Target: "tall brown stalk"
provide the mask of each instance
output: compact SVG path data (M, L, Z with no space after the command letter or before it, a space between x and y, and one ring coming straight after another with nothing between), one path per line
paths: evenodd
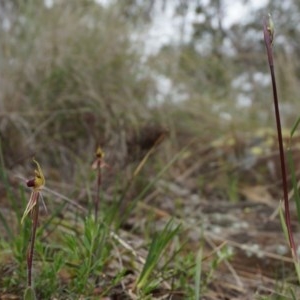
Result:
M95 220L97 220L98 216L99 209L100 203L100 191L102 180L102 167L106 165L105 164L103 160L105 154L104 153L104 152L99 145L96 151L96 159L91 167L97 171L96 191L96 194L94 202L94 212Z
M279 148L280 159L282 180L283 197L284 201L285 215L285 219L287 230L289 242L293 258L297 260L296 250L296 246L294 240L291 225L291 221L289 205L287 176L285 158L283 143L281 123L278 98L277 91L275 74L274 70L273 49L272 49L274 37L274 25L270 15L269 15L268 19L265 18L263 25L264 40L266 48L269 66L271 75L273 94L274 106L275 110L275 114L277 129L278 144Z

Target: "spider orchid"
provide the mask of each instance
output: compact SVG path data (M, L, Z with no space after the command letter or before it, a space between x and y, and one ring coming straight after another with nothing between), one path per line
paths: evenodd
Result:
M104 156L105 158L105 153L99 145L98 148L96 150L95 154L96 158L94 162L92 164L92 169L95 170L99 169L100 168L109 166L103 161Z
M28 181L27 182L27 186L33 188L29 201L24 212L21 221L21 225L24 221L24 220L29 213L33 211L34 207L37 205L39 197L40 196L45 209L47 211L45 204L42 197L41 191L45 184L45 179L43 173L39 164L34 158L33 161L36 164L37 168L34 172L35 172L35 178Z
M95 153L96 158L92 165L92 169L97 171L96 191L96 194L94 202L95 216L95 220L97 219L98 215L99 206L100 202L100 189L102 181L102 168L107 168L110 166L103 161L105 154L101 147L99 145Z

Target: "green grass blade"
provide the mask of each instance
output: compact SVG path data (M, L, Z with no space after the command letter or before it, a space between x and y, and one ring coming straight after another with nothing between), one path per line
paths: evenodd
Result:
M282 208L282 201L280 201L279 206L279 213L281 224L281 225L285 238L289 244L289 242L288 232L285 219L284 214Z
M297 185L297 180L296 175L295 168L292 156L291 150L289 148L287 154L288 160L288 164L290 171L292 179L292 183L294 194L294 198L296 205L298 220L299 224L300 222L300 196L299 191Z
M201 281L202 265L203 249L202 244L198 252L196 259L195 277L195 300L199 300L201 299L200 295L201 287Z
M294 290L290 287L289 291L290 291L291 296L293 300L297 300Z
M299 117L292 128L291 132L290 133L290 137L292 138L295 132L299 125L300 121L300 117Z
M296 271L298 282L299 284L300 282L300 264L297 258L295 257L293 257L295 269Z
M145 264L137 281L137 289L141 289L146 286L150 275L158 263L164 251L170 242L179 231L181 225L177 225L173 230L174 224L172 219L166 225L163 230L154 237L150 246L146 260Z
M24 298L22 299L27 300L35 300L37 299L34 291L32 287L28 287L28 289L27 287L24 294Z

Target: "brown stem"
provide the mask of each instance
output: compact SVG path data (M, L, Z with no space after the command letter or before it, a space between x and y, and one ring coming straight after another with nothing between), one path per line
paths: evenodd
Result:
M95 220L97 220L98 216L99 207L100 201L100 188L102 179L101 168L101 160L99 159L97 163L97 177L96 190L95 207Z
M34 192L33 197L36 198L32 200L36 202L36 203L32 210L32 215L31 213L32 219L32 225L31 238L29 248L27 254L27 265L28 279L27 277L28 283L28 287L32 287L32 268L34 249L35 241L38 222L39 208L39 192Z
M268 29L266 20L265 20L263 29L264 35L264 39L266 47L268 59L271 75L273 94L275 112L276 122L277 128L278 142L280 157L281 168L283 193L285 212L285 219L288 233L289 243L294 257L296 253L296 248L292 232L291 223L288 194L288 189L287 178L286 167L284 151L282 133L278 99L276 83L274 68L272 46L272 40Z

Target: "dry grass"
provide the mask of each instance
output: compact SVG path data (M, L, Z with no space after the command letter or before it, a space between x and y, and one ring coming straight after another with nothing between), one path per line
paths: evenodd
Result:
M3 33L2 45L1 84L2 104L1 131L5 156L11 164L35 153L44 153L48 163L57 166L66 164L64 171L71 167L67 158L91 152L98 143L109 143L116 147L123 143L125 131L137 125L141 119L148 122L151 116L146 107L149 92L153 87L152 80L143 72L137 47L132 46L129 33L129 27L119 14L117 9L105 9L95 5L82 6L75 2L71 4L64 2L48 10L40 5L31 7L24 6L19 15L15 19L9 31ZM22 13L27 18L25 27L20 20Z

